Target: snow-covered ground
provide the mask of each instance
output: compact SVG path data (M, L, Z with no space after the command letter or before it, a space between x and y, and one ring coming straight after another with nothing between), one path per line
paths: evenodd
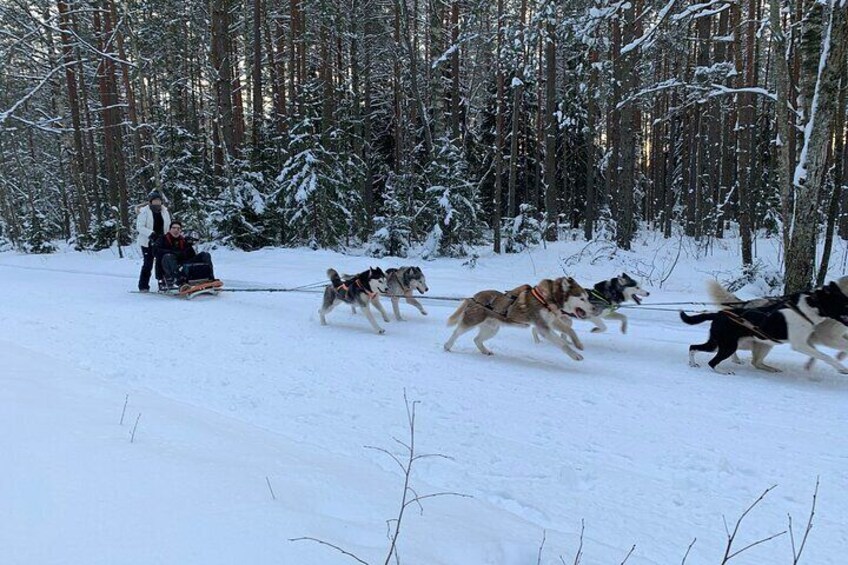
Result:
M402 451L392 438L408 439L403 393L417 402L416 448L452 457L419 460L412 482L419 494L450 491L471 496L427 499L404 518L399 554L406 564L536 564L544 531L543 564L573 563L584 519L583 564L620 563L635 543L629 564L679 564L692 538L697 539L686 564L720 564L728 525L770 485L778 485L742 524L738 547L786 529L788 513L800 530L806 521L817 476L822 477L815 523L802 563L843 565L848 543L848 379L820 363L808 374L802 358L784 346L768 358L786 372L772 376L743 365L732 377L686 366L687 345L704 340L706 326L685 327L673 311L629 310L630 333L590 334L588 322L577 325L586 346L584 362L576 363L549 344L534 345L528 330L505 329L489 343L496 356L480 356L467 334L449 354L441 348L450 333L444 322L456 304L427 301L428 317L402 304L408 322L390 322L385 336L374 335L365 319L339 307L324 328L316 320L320 295L297 293L234 293L188 301L133 293L141 260L132 249L124 260L111 251L92 254L65 252L47 256L0 255L0 562L20 564L251 563L329 564L354 562L330 547L288 540L307 535L338 545L372 564L385 561L387 520L396 516L404 478L392 459L366 445ZM677 242L652 241L609 259L601 246L573 242L512 256L481 255L473 269L458 260L379 260L310 250L213 251L217 274L230 287L302 285L322 279L327 266L351 273L372 265L422 264L433 295L463 296L484 288L507 288L568 272L587 285L623 271L651 282L652 295L644 304L706 299L703 281L715 274L730 277L739 261L733 252L721 249L703 257L687 243L675 264ZM784 536L737 556L738 564L792 564L789 537ZM776 253L761 241L760 253L767 259ZM129 436L140 413L134 441ZM119 421L128 394L123 426Z

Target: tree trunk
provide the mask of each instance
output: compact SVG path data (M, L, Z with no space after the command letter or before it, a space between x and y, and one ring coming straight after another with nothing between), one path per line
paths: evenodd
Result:
M845 9L831 2L828 8L828 16L822 27L822 49L828 52L821 55L817 79L813 91L808 120L805 129L805 140L793 180L797 196L789 247L786 258L785 292L790 293L808 288L812 280L815 257L815 243L818 225L817 205L826 171L826 155L831 136L833 119L835 114L840 75L848 47L848 22Z
M547 241L556 241L558 237L558 200L556 176L556 151L558 126L556 112L556 29L553 21L549 19L546 25L546 32L544 40L545 52L545 110L544 114L545 132L545 193L544 197L547 227L545 237ZM554 18L550 14L548 18Z

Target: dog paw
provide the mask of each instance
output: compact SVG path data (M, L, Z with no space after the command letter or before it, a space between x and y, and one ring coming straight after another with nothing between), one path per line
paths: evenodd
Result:
M691 361L690 360L689 365L690 367L695 368L699 368L700 366L701 365L695 362Z
M421 310L421 314L425 316L429 315L427 314L429 313L425 310Z
M493 356L494 354L495 353L489 350L488 350L486 351L482 351L481 353L487 356Z
M583 349L584 351L584 345L581 343L583 342L575 341L574 344L575 348L582 351Z
M385 329L380 328L382 329L377 330L378 335L384 335L386 333Z
M842 374L848 374L848 368L842 367L844 368L839 369L839 373Z
M445 352L450 352L451 350L451 349L446 343L445 345L444 343L443 348Z
M383 317L384 322L389 323L391 322L390 318L386 316Z
M621 329L621 333L623 334L627 334L627 328L626 326L622 326Z
M598 333L602 332L601 328L595 327L591 329L591 333Z

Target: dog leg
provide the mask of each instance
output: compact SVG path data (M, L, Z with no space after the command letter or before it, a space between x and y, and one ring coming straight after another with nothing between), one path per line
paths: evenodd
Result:
M379 300L379 296L375 296L372 300L372 303L381 314L384 322L390 322L390 319L386 311Z
M579 361L583 360L583 356L572 349L566 341L559 335L552 331L549 327L537 325L536 327L539 333L546 339L560 348L575 361Z
M606 317L610 319L617 320L621 321L621 333L626 335L627 331L628 320L626 316L620 313L616 312L610 312Z
M499 327L497 324L489 323L482 323L480 327L478 334L474 339L475 344L484 355L494 355L492 351L485 347L484 342L492 338L498 333Z
M721 374L729 375L733 375L734 371L724 371L718 369L718 364L732 356L736 349L736 343L728 344L723 343L719 345L717 354L708 363L713 370Z
M783 372L781 369L765 364L764 360L766 356L770 351L772 347L770 345L754 342L752 345L752 366L758 369L773 373Z
M326 318L325 316L329 314L338 304L338 302L334 302L327 306L323 306L319 309L319 313L321 325L327 325Z
M394 295L391 298L392 306L393 310L396 320L401 321L405 321L401 314L399 306L400 298Z
M597 317L590 318L590 321L597 327L592 328L591 333L601 333L606 331L607 327L603 320L599 316Z
M538 344L541 343L541 339L538 332L535 327L531 327L531 331L534 342L534 343Z
M711 336L709 340L702 344L696 344L690 345L689 350L689 366L696 368L700 366L695 360L695 351L709 352L713 352L717 349L718 345Z
M452 348L456 341L458 337L474 328L471 326L466 326L461 322L460 322L449 339L444 345L444 349L449 352Z
M744 364L740 357L739 358L738 353L734 352L734 353L731 357L731 361L735 364L740 365Z
M422 315L428 315L427 311L423 307L420 302L413 297L411 291L405 298L407 303L417 308Z
M799 342L793 342L790 338L790 344L793 350L811 357L825 362L837 370L840 374L848 374L848 369L838 361L830 356L818 350L807 343L806 340Z
M573 324L570 319L564 318L558 318L553 322L562 333L563 340L567 336L570 338L575 347L579 350L585 350L583 345L573 328Z
M381 335L385 333L385 329L379 326L374 317L372 313L368 304L366 303L362 308L365 315L371 324L373 328L377 333Z

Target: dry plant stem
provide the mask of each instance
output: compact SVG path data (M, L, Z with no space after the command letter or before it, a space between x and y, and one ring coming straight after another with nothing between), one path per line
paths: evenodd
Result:
M141 413L139 413L136 420L132 430L131 437L131 443L133 443L138 424L141 416Z
M728 532L726 520L725 521L725 528L727 535L727 543L725 553L720 565L724 565L732 559L745 551L782 535L786 533L786 531L781 532L753 542L738 550L734 551L732 546L743 520L764 498L768 493L774 489L778 485L772 485L761 494L741 515L736 522L735 526L732 533Z
M310 541L318 543L332 548L347 556L364 565L370 565L369 563L361 559L355 555L345 550L338 546L316 538L310 537L301 537L297 538L290 538L289 541L291 542L304 541Z
M273 500L276 500L276 497L271 485L270 481L268 476L266 476L266 482L270 492Z
M127 406L128 402L128 394L126 394L125 398L125 402L123 406L122 412L120 420L119 425L123 425L123 423Z
M634 552L636 547L635 543L629 551L620 565L625 565L625 564L629 559Z
M801 543L797 551L795 541L792 525L792 519L790 514L789 516L789 531L793 556L793 565L797 565L799 562L810 532L812 528L820 482L820 477L817 477L811 508L804 534L801 540Z
M541 565L542 554L546 539L546 532L543 528L543 534L541 542L539 547L537 559L537 565Z
M585 525L585 520L581 518L581 529L578 548L574 558L573 565L579 565L582 558L582 552L584 539ZM563 565L566 565L564 558L560 555L560 560Z
M698 538L693 538L692 542L689 545L685 553L681 562L681 565L685 565L687 559L690 553L692 548L696 542Z

